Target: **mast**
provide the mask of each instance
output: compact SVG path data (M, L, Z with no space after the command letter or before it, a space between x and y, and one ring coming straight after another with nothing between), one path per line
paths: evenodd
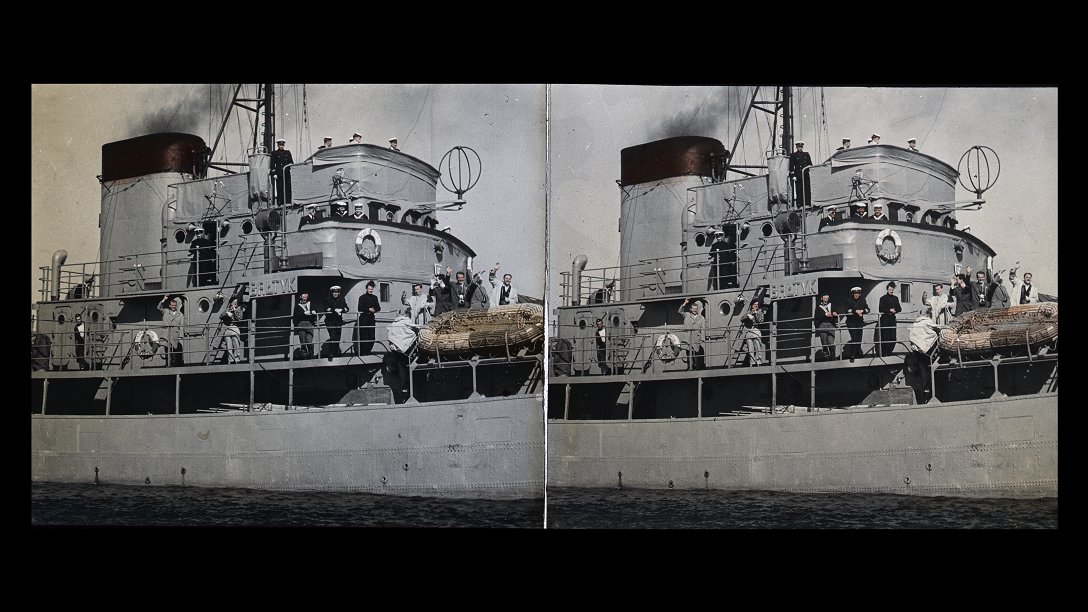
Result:
M781 148L787 156L792 152L793 144L793 128L792 97L791 87L787 86L780 87L781 95L777 105L782 112L783 121L782 132L782 143Z
M264 94L263 99L265 129L263 133L263 145L266 152L272 152L275 148L275 114L273 88L273 84L269 83L262 84Z

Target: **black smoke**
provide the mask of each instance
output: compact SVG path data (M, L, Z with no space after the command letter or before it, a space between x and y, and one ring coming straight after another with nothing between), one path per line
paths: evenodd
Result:
M670 117L660 120L650 131L650 138L654 140L680 136L707 136L723 140L728 139L736 135L724 133L729 125L735 130L751 98L751 88L737 87L717 88L698 106L691 106L678 111Z
M207 118L207 90L196 85L186 96L184 91L165 100L160 97L147 99L146 107L157 109L148 112L134 121L132 129L132 137L154 133L169 132L178 132L194 134L200 134L206 126Z

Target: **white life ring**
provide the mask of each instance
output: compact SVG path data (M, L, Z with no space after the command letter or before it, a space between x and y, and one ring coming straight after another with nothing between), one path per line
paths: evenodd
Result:
M669 363L675 360L679 356L680 350L680 340L676 335L667 332L658 336L656 343L655 351L659 359L665 363Z
M134 338L133 347L134 351L142 358L146 360L152 357L158 349L158 345L159 339L156 333L152 330L141 330L135 334Z
M364 228L358 234L355 243L356 252L361 261L366 262L375 262L381 255L382 244L380 236L377 231L369 228ZM364 245L366 237L371 237L375 245L373 249L365 248Z
M889 228L885 228L876 236L875 245L878 257L882 260L890 263L896 261L900 258L902 251L902 241L897 232ZM887 237L891 237L895 244L894 252L890 254L883 249L884 242Z

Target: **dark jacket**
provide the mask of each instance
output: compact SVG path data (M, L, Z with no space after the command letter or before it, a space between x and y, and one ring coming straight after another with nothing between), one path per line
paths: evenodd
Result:
M833 325L837 324L837 316L830 317L826 316L825 311L821 308L818 302L814 310L813 320L814 326L818 329L822 323L827 323ZM831 312L836 312L832 305L829 302L828 306Z
M898 296L885 294L879 299L878 309L881 315L881 319L890 318L891 321L894 321L896 316L903 311ZM895 314L890 312L891 308L895 310Z
M325 326L339 326L344 324L343 314L349 311L348 305L342 294L335 299L329 296L325 311L326 312L325 321Z
M971 286L966 286L962 288L957 285L950 290L950 296L955 302L954 316L973 310L977 307L977 299Z
M363 293L358 300L359 324L373 327L375 321L374 313L368 312L371 307L377 312L381 310L380 303L377 296L371 293Z
M845 308L847 312L847 318L846 322L848 327L861 327L864 321L863 317L856 314L855 310L862 310L864 314L868 314L870 310L864 298L855 299L851 296L846 301Z
M310 303L310 314L306 315L300 303L295 304L293 316L293 323L297 326L304 321L316 326L317 315L312 300Z

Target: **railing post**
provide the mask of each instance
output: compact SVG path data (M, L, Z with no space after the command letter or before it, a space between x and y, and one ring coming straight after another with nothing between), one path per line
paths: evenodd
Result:
M289 409L294 406L293 390L294 384L294 367L288 369L288 399L287 408Z
M697 417L702 419L703 413L703 395L702 391L703 387L703 378L701 374L697 379Z
M44 415L46 414L46 410L48 390L49 380L48 378L43 378L43 392L41 410L41 414Z
M105 412L106 416L110 416L112 394L113 378L108 376L106 379L107 385L106 404L106 408Z
M176 373L175 378L175 414L180 414L180 391L181 375Z
M565 384L564 408L563 419L568 421L569 415L570 391L571 387L570 383Z

